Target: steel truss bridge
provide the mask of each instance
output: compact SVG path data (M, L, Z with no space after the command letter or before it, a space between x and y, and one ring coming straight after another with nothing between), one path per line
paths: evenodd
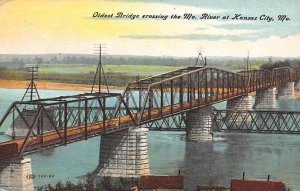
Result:
M0 159L12 158L64 145L96 136L111 133L132 127L147 126L157 130L184 130L185 113L189 111L233 98L242 96L255 91L266 89L290 82L299 81L299 75L288 68L278 68L271 71L252 70L237 73L209 67L188 67L182 69L129 83L123 94L115 93L88 93L71 96L63 96L52 98L29 101L19 101L12 103L0 122L2 137L7 138L0 143ZM215 110L213 120L214 131L264 132L291 133L299 134L299 112L286 113L274 112L256 112L248 111L229 115L224 111ZM283 125L285 121L293 123L287 127Z

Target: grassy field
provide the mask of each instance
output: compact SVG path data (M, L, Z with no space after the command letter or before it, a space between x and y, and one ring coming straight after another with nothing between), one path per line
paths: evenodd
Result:
M158 74L178 69L182 67L173 66L169 66L141 65L104 65L104 71L108 73L121 73L129 75L135 75L146 76ZM41 65L38 72L45 73L94 73L96 70L96 66L80 64L64 64L66 65L58 64L49 64L45 65Z

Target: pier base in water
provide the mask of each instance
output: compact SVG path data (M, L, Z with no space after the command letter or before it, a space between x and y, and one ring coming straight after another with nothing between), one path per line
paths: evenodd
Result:
M33 183L32 176L31 159L29 158L26 158L22 159L2 160L0 162L0 190L11 191L33 191Z
M149 175L149 164L147 150L147 133L148 129L144 128L135 128L101 136L100 155L99 160L99 164L97 169L99 169L98 176L124 177L139 177L142 175Z
M283 84L278 87L278 97L279 99L286 98L294 98L295 96L294 88L295 84L295 82L288 82L290 83Z
M205 106L207 107L197 109L187 112L186 117L186 139L192 141L196 141L200 142L207 141L211 141L213 137L212 134L212 117L211 119L212 113L212 107L210 106Z
M259 110L269 110L276 109L276 98L275 91L276 93L276 88L268 88L270 89L260 90L256 91L256 96L255 100L254 109Z

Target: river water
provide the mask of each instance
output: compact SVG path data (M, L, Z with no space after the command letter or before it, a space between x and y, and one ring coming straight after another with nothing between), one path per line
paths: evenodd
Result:
M246 178L259 179L266 179L269 173L272 180L284 181L288 187L295 191L300 190L300 135L281 135L259 134L227 133L215 133L213 142L206 143L186 142L183 138L186 132L156 132L152 131L148 133L148 150L150 166L150 174L161 175L177 175L179 170L185 177L184 181L187 189L195 191L196 185L217 185L230 186L230 180L233 178L241 178L244 171L246 174ZM31 155L32 163L32 171L35 176L34 181L34 186L41 186L49 183L54 184L59 181L64 182L68 180L76 183L81 177L94 170L98 164L100 144L100 137L96 137L86 141L82 141L36 154ZM21 99L25 90L5 89L0 89L0 112L1 117L12 101ZM300 99L290 99L288 100L277 100L278 109L287 110L300 110ZM64 95L71 95L84 92L72 91L61 91L39 90L40 94L42 98ZM218 107L223 108L226 103L222 103Z

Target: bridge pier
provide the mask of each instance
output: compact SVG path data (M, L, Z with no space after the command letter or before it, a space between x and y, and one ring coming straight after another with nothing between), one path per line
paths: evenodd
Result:
M278 98L294 98L295 94L294 90L295 82L290 82L283 84L278 87Z
M138 177L149 174L149 164L147 150L147 133L148 129L144 128L133 128L128 130L120 131L115 133L103 135L101 137L100 153L99 162L97 170L99 170L98 175L99 176L124 177Z
M299 91L300 89L300 81L297 81L295 87L295 89Z
M205 141L211 141L213 137L212 132L212 117L211 119L212 113L212 107L210 106L205 106L207 107L197 109L187 112L186 117L186 139L192 141L204 142Z
M234 124L240 125L240 123L245 122L246 116L247 116L247 112L242 112L238 113L235 111L249 111L253 110L253 101L252 103L253 97L251 96L243 96L235 98L234 98L227 101L227 109L226 116L225 120L227 124L228 122L230 126L234 120Z
M252 96L243 96L235 98L234 98L227 101L227 110L252 110L252 104L253 106L252 102L253 98Z
M32 177L31 160L30 158L24 158L20 159L2 160L0 162L0 190L11 191L33 191L34 189Z
M276 98L275 91L276 93L276 88L273 87L268 89L262 90L260 90L256 91L256 96L255 100L254 109L259 110L263 110L276 109Z

